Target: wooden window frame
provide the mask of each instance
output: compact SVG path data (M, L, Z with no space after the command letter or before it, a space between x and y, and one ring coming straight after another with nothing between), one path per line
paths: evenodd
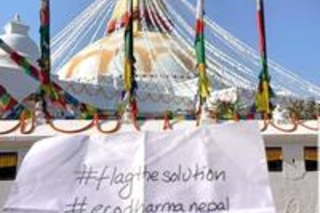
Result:
M283 154L282 147L266 147L266 156L268 167L268 171L271 172L282 172L283 170Z
M305 170L308 172L315 172L319 171L319 147L315 146L307 146L305 147L304 148L304 158Z
M0 154L0 181L7 181L14 180L16 177L18 165L18 153L16 152L5 152L1 151Z

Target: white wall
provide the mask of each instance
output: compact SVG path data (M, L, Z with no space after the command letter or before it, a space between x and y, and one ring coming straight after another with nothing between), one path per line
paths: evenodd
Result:
M303 152L303 146L300 144L286 144L282 146L283 154L283 172L270 172L270 178L272 190L276 205L278 213L319 213L319 205L318 207L319 194L318 190L319 186L318 180L319 172L306 172L305 168Z

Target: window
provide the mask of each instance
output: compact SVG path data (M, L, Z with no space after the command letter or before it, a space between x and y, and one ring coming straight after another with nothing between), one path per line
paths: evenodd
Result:
M1 153L0 151L0 180L14 180L16 175L17 166L18 162L18 157L17 153Z
M318 155L318 148L316 147L306 147L305 146L304 151L305 167L306 171L318 171L318 160L319 162Z
M282 148L280 147L269 147L267 148L266 149L266 155L268 164L268 168L270 172L281 172L283 168L282 150Z

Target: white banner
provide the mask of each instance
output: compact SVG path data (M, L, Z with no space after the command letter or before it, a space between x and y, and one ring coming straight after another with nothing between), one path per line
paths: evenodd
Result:
M26 157L21 167L13 189L5 207L6 211L23 212L98 213L198 213L221 212L244 213L274 213L275 211L270 189L263 142L256 122L240 123L234 124L227 124L175 131L151 133L134 132L114 134L109 136L81 136L61 137L44 140L35 144Z

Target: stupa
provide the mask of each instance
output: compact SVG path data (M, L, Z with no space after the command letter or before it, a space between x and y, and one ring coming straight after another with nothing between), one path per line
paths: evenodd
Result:
M39 82L36 81L31 77L25 74L23 69L14 62L7 53L0 49L0 84L5 87L8 93L14 97L17 101L21 102L31 94L37 90L39 86ZM29 27L23 23L19 15L16 15L5 27L5 33L0 36L1 39L12 48L31 62L35 66L37 66L37 61L40 57L40 53L37 45L28 35ZM15 83L15 79L19 79L19 83Z
M147 113L163 112L167 110L175 111L179 110L184 111L192 110L194 107L194 98L196 91L196 81L194 53L190 51L186 54L180 50L181 42L171 34L173 23L167 18L161 14L161 10L155 10L151 12L139 7L139 0L135 0L133 12L134 26L134 53L136 61L135 65L137 82L139 87L138 91L139 111ZM123 87L124 39L124 26L127 0L119 0L116 5L112 17L107 26L107 36L86 47L77 54L57 72L59 81L63 84L70 84L72 81L74 89L80 91L83 84L94 89L97 85L103 88L105 95L109 97L107 101L97 95L93 96L89 94L72 92L71 93L80 100L86 103L90 103L102 109L114 109L119 102L119 93ZM154 2L155 6L166 10L162 0ZM192 82L190 88L180 87L179 84L188 81Z

